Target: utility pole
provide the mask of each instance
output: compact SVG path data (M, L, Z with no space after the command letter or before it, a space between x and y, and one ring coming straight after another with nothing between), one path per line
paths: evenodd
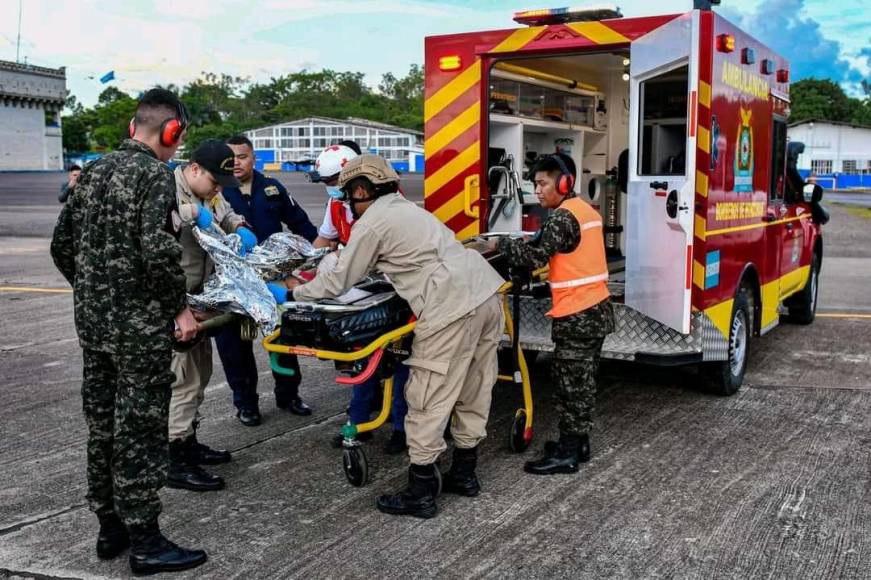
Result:
M16 64L20 63L20 53L21 31L22 4L22 0L19 0L19 11L18 28L18 32L16 52Z

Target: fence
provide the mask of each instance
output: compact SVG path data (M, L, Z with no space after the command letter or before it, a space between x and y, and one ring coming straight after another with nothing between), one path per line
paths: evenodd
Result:
M816 182L825 189L871 189L871 174L843 174L836 173L832 174L816 174ZM807 180L811 172L808 170L798 170L803 179Z

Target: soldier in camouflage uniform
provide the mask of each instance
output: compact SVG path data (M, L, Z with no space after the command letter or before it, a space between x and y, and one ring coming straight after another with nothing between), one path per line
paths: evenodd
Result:
M131 569L138 573L179 570L197 566L206 560L204 551L180 548L163 537L156 522L162 507L157 493L165 481L167 465L167 415L173 374L170 369L174 318L179 340L191 339L197 332L197 324L185 304L185 279L180 265L181 247L171 231L175 186L172 173L166 164L181 143L186 122L183 106L171 92L156 88L143 96L131 125L132 138L85 169L59 217L51 244L51 254L57 267L73 287L76 330L83 350L82 400L88 431L87 459L88 501L100 522L96 553L102 560L118 556L129 544Z
M577 471L581 462L588 461L590 456L589 433L592 429L596 389L596 377L604 336L614 330L614 315L607 288L607 264L605 259L601 219L593 208L573 195L572 189L575 173L574 163L566 154L545 157L535 168L536 193L542 206L555 209L544 224L539 234L530 242L501 238L496 246L511 265L533 270L549 265L554 308L548 314L552 319L552 338L555 348L551 369L552 381L555 388L555 404L559 417L559 441L546 443L544 458L526 463L525 471L536 474L571 473Z

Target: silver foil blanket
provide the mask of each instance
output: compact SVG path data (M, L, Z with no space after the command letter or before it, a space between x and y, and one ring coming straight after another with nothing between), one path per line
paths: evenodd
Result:
M301 266L315 265L329 249L315 249L305 238L286 232L276 233L242 257L238 254L242 242L236 234L225 234L213 225L206 231L194 226L193 233L198 242L215 263L215 271L206 282L202 294L188 296L189 305L195 309L237 313L252 317L265 335L271 332L280 324L280 316L276 302L264 281L282 278Z

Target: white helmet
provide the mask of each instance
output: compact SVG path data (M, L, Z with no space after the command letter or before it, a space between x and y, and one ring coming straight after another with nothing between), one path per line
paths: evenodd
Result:
M357 153L349 147L342 145L331 145L324 150L318 157L315 163L315 169L320 176L320 180L323 181L339 174L347 162L354 158L358 157Z

